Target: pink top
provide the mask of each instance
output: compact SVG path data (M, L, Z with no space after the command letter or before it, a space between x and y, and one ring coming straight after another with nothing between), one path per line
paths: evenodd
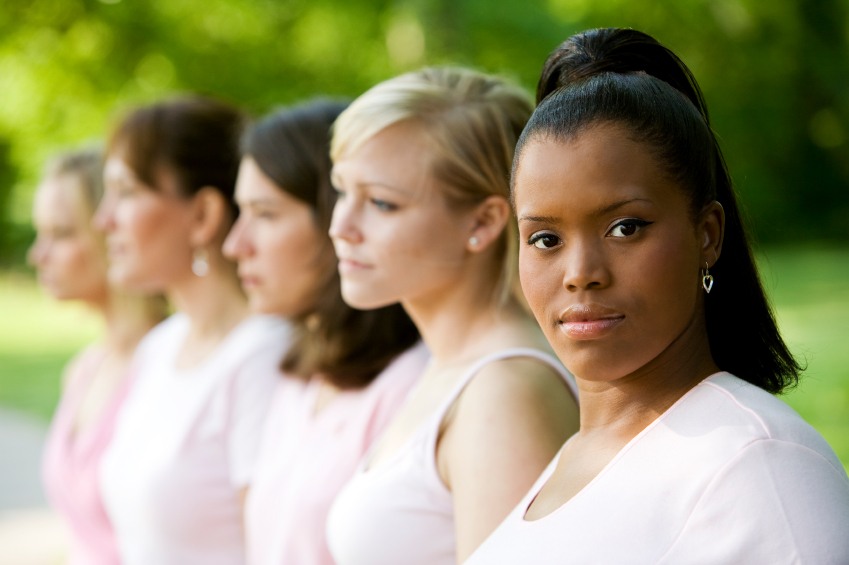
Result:
M47 497L52 507L62 516L71 531L69 565L116 565L120 563L112 527L104 509L98 486L98 467L103 453L112 436L116 416L129 388L129 377L125 378L118 386L97 420L76 435L73 430L74 420L84 396L105 356L101 348L89 347L70 365L61 399L53 419L42 458L42 475Z
M324 534L327 514L336 494L353 474L362 456L392 418L423 371L428 358L426 347L420 343L399 356L366 388L342 393L316 415L315 408L319 383L285 379L278 384L266 424L257 465L257 473L249 495L246 510L248 561L251 565L334 565Z
M188 370L176 368L176 360L190 327L188 318L178 312L152 330L139 345L134 360L136 373L134 385L117 421L114 437L101 463L100 474L104 504L114 525L123 565L241 565L245 559L242 492L252 481L260 434L271 395L280 377L278 367L289 342L289 326L281 319L270 316L251 316L233 329L204 362Z
M840 462L822 437L784 403L763 390L727 373L716 373L699 384L627 444L585 488L551 514L534 521L524 521L525 511L554 470L556 459L514 511L465 563L471 565L591 563L599 565L629 563L675 564L688 563L721 564L849 564L849 480Z
M339 495L331 510L328 520L328 539L333 556L340 565L454 565L457 561L453 502L451 493L439 476L436 461L436 446L441 423L450 407L474 376L487 364L506 358L527 357L537 359L553 367L567 382L572 393L576 395L571 376L553 356L535 349L512 348L482 358L461 377L455 388L439 408L390 459L371 470L361 466L359 471Z

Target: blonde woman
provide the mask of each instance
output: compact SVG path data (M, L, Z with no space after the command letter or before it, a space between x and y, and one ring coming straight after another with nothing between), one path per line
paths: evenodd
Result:
M334 565L325 538L327 512L339 491L355 471L361 457L390 420L421 373L428 355L412 322L399 305L368 311L355 310L342 301L336 258L327 232L334 200L330 182L329 133L333 122L347 103L318 99L278 110L255 123L243 136L243 156L235 193L241 212L224 245L224 252L238 261L241 278L253 311L282 315L293 323L292 345L281 360L282 374L275 389L264 428L253 483L246 505L247 564L251 565Z
M91 220L102 194L102 163L99 149L71 151L58 157L49 164L35 195L33 217L37 237L29 252L29 261L37 269L39 282L48 293L58 300L74 300L86 304L104 320L103 337L83 350L68 363L64 372L61 398L54 415L42 460L42 474L46 493L50 503L68 527L71 545L67 557L70 564L113 565L120 563L113 530L104 509L98 486L97 469L103 453L111 439L115 421L130 385L129 361L141 337L165 316L165 301L160 297L133 297L115 290L107 281L106 250L102 236L93 229Z
M568 374L551 354L542 334L513 291L515 276L515 233L508 196L508 182L514 145L532 109L523 92L500 79L462 68L439 68L407 74L379 84L354 101L335 123L331 152L334 163L332 178L339 194L330 231L338 255L343 297L356 308L375 308L400 301L417 326L433 358L410 397L334 505L328 523L331 550L340 564L445 564L463 561L509 512L577 426L577 412Z

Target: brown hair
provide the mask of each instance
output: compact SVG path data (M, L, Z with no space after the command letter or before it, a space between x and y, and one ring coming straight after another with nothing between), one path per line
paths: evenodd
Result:
M316 100L302 105L282 109L261 120L247 131L243 140L243 150L279 188L312 208L321 239L318 243L328 260L324 275L317 283L316 303L295 319L296 337L281 365L285 373L305 378L318 374L339 388L358 388L366 386L398 355L418 341L418 331L402 307L398 304L370 311L355 310L342 300L339 275L335 265L335 255L328 233L335 197L330 181L329 139L331 125L347 104L325 100Z
M124 118L112 135L107 146L107 154L119 152L140 180L155 190L160 190L155 179L163 167L176 174L181 195L190 197L205 187L212 187L224 195L235 217L234 192L239 163L238 143L244 124L244 117L238 109L222 102L198 96L191 96L172 99L137 109Z

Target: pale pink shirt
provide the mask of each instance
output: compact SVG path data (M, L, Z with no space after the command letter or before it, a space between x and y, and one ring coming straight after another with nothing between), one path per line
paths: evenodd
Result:
M825 439L784 403L761 389L727 373L717 373L699 384L627 444L589 484L551 514L534 521L524 521L525 511L555 468L556 459L525 498L465 563L469 565L558 564L807 564L824 565L849 563L849 478Z
M361 458L396 412L424 370L428 357L426 349L421 343L398 356L367 388L343 392L316 414L316 401L320 387L317 381L303 382L288 378L280 382L275 393L262 441L255 478L248 499L246 510L248 561L251 565L334 565L327 546L325 533L327 513L338 492L355 471Z
M338 565L454 565L456 561L456 541L452 494L439 476L436 460L436 447L441 424L448 410L467 385L484 366L497 360L520 357L533 358L551 366L561 375L572 394L576 394L571 377L555 357L538 350L525 348L512 348L481 358L459 379L455 388L439 408L390 459L371 469L366 469L364 460L358 472L338 496L328 518L328 542Z
M102 455L112 436L115 419L129 386L130 379L127 375L117 387L96 420L79 433L74 431L74 420L85 394L105 357L102 349L91 347L81 353L69 369L61 399L53 418L42 457L42 477L48 501L69 527L71 545L68 557L68 565L116 565L120 563L112 527L104 509L98 485L98 468Z
M189 329L189 320L184 314L176 314L152 330L141 342L134 360L137 366L134 386L119 417L114 438L101 464L101 486L107 511L114 525L124 565L239 565L245 562L243 515L240 493L251 481L262 426L272 393L279 379L278 366L289 343L289 327L283 320L269 316L253 316L239 324L201 365L188 370L178 370L174 363Z

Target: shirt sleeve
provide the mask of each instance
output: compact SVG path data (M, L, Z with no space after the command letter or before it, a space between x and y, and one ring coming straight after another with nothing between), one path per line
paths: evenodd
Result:
M232 383L230 394L230 410L227 434L227 446L230 476L233 485L239 489L248 486L252 479L266 417L276 384L282 378L279 368L284 349L277 343L257 350L240 366Z
M849 563L849 481L845 472L818 452L800 444L776 440L762 440L751 443L715 477L698 502L676 541L660 562L665 563L795 563L824 565Z

